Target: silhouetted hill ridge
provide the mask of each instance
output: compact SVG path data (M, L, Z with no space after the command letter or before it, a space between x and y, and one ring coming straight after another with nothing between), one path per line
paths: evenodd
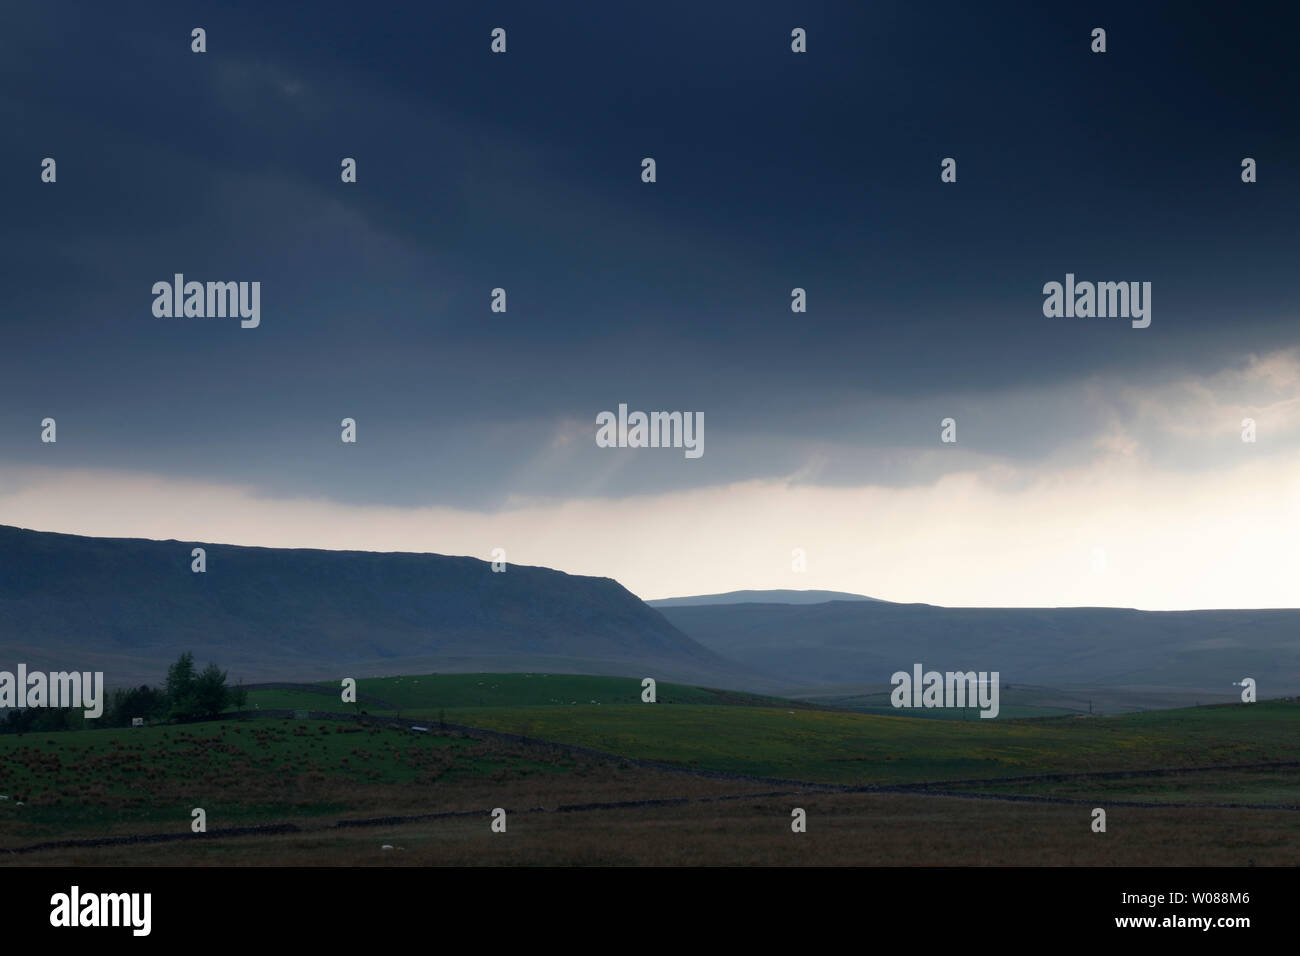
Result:
M0 660L21 660L33 666L104 670L110 684L159 678L179 652L192 649L200 663L211 659L245 679L347 676L344 665L361 663L396 674L408 658L422 667L445 657L455 670L507 669L514 658L537 670L549 660L602 673L641 673L668 679L716 682L739 669L697 644L611 578L576 576L545 568L514 565L497 574L486 560L433 554L264 548L189 541L85 537L0 526ZM206 573L191 571L191 549L206 549Z

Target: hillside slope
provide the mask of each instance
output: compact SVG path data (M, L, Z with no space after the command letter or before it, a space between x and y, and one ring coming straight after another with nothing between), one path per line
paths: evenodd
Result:
M442 555L257 548L190 542L95 538L0 527L0 662L26 662L33 669L102 669L109 685L159 680L180 652L191 649L201 665L211 659L230 671L231 680L318 679L394 673L545 670L627 675L736 686L738 668L696 643L612 579L577 576L543 568L511 565L505 573L493 573L488 561ZM191 572L191 548L206 548L206 573Z
M749 604L662 608L665 618L707 647L745 666L785 676L791 685L888 684L891 674L920 662L928 669L1000 671L1002 681L1065 686L1087 684L1205 689L1236 696L1234 682L1248 676L1257 680L1261 697L1300 693L1300 609L1158 612L1105 608L949 608L920 604L839 601L813 605Z

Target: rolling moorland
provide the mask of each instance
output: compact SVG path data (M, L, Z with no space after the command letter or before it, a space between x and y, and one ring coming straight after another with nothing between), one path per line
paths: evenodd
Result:
M832 592L748 592L670 599L653 608L612 580L515 565L497 574L485 560L440 555L253 548L206 543L92 538L0 527L0 660L45 670L102 670L109 687L159 680L179 653L188 650L201 662L219 661L234 681L295 681L395 674L540 671L633 676L805 698L839 706L880 709L891 673L917 662L941 670L997 671L1025 708L1018 715L1095 707L1103 712L1233 701L1242 676L1256 679L1260 699L1300 694L1300 610L1156 612L1099 608L983 609L894 603ZM206 572L191 571L192 548L206 549Z
M752 603L661 607L666 620L711 650L750 669L786 676L788 693L801 685L809 695L834 685L888 685L889 675L917 661L940 670L998 670L1003 682L1083 688L1114 693L1124 688L1139 696L1163 690L1185 691L1185 703L1233 700L1237 694L1232 684L1249 675L1258 681L1260 698L1300 694L1300 611L1291 609L1158 612L1108 608L950 608L919 604L838 600L814 604Z
M753 695L660 683L656 703L643 703L638 679L537 674L413 675L358 681L359 702L344 705L333 683L250 688L247 711L204 723L0 736L0 840L8 851L71 840L131 839L99 846L52 846L0 855L10 865L195 863L284 864L753 863L1290 865L1300 856L1300 701L1272 701L1096 718L1078 716L939 720L847 712ZM204 807L210 832L198 838L188 833L191 809ZM507 810L507 833L491 832L489 810ZM793 807L808 811L807 833L790 832ZM1107 833L1091 832L1091 809L1107 809Z
M651 607L613 581L514 565L500 575L486 561L430 555L286 550L57 535L0 527L0 658L36 669L103 669L109 687L158 681L181 650L250 686L244 711L204 722L0 735L0 860L12 865L217 863L258 865L603 864L1294 864L1300 857L1300 712L1295 611L1207 611L1170 614L1104 609L950 609L806 592L705 595ZM1001 716L987 721L971 709L897 711L888 705L888 674L919 660L928 668L1001 671ZM1242 704L1232 683L1247 675L1259 680L1259 703ZM342 703L339 678L358 678L359 701ZM491 832L489 810L507 810L508 833ZM207 549L207 572L190 571L192 547ZM641 701L641 678L657 679L657 702ZM807 833L790 831L793 808L808 811ZM1107 833L1091 831L1092 808L1108 811ZM207 833L190 832L193 809L207 812Z
M612 579L570 575L548 569L513 565L504 573L493 573L489 561L441 555L254 548L195 542L93 538L0 527L0 661L23 661L36 670L102 670L109 687L159 680L172 660L188 649L201 661L220 661L235 681L324 679L344 675L535 669L598 674L652 673L667 679L751 687L775 683L700 646ZM206 549L206 572L191 571L192 548Z

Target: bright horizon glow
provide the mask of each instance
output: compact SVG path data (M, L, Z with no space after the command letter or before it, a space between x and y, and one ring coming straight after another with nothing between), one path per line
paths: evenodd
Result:
M614 579L645 600L743 590L816 589L861 593L885 601L959 607L1111 607L1159 610L1287 608L1300 606L1300 349L1267 354L1211 375L1146 385L1099 378L1004 398L1044 410L1043 422L1070 403L1095 407L1095 428L1045 458L1016 462L965 444L871 451L925 460L937 477L903 486L817 484L819 459L836 457L843 449L825 445L791 475L640 495L516 499L493 511L443 505L400 507L305 496L271 496L254 485L119 470L0 465L0 524L90 536L168 539L249 546L450 554L490 559L494 548L505 548L507 562ZM643 449L608 449L610 467L623 468ZM1255 443L1241 441L1238 422L1257 418L1261 435ZM795 547L807 552L806 573L791 570ZM514 476L513 487L533 488L527 465ZM569 441L579 440L582 428L560 428Z
M440 507L404 508L261 496L245 487L104 470L0 469L0 523L61 533L286 548L461 554L489 561L493 547L505 547L509 564L544 566L575 574L611 577L645 600L742 590L782 589L850 591L893 602L962 607L1117 607L1159 610L1297 607L1296 549L1300 536L1300 453L1208 472L1176 473L1155 470L1120 449L1085 467L1050 471L992 466L908 488L828 488L762 480L637 498L534 502L490 513ZM794 547L807 552L806 573L790 569Z

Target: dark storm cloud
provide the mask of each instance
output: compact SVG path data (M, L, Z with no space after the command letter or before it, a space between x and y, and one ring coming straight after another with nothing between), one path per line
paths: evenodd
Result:
M1012 393L1104 376L1137 383L1211 374L1249 354L1296 344L1294 211L1299 195L1290 25L1257 10L1212 17L1180 3L1133 12L1126 3L1071 12L1038 6L756 5L724 10L674 3L569 13L525 4L461 10L379 3L296 7L167 3L116 8L56 3L12 11L3 38L5 284L0 383L0 458L49 464L35 425L48 414L60 420L59 462L205 476L344 500L491 505L510 495L615 494L795 473L815 460L822 480L904 483L934 475L905 450L932 447L939 415L969 411L979 444L962 452L1034 459L1105 424L1090 408L1020 409L1017 422L982 415ZM704 411L708 453L697 462L672 455L613 462L591 443L595 414L626 401L631 408ZM1072 271L1082 279L1151 281L1153 325L1136 331L1120 320L1043 318L1041 286ZM194 280L260 280L263 324L250 331L227 319L155 319L149 287L179 271ZM341 449L337 422L357 418L359 445ZM1260 162L1260 182L1241 184L1238 165L1247 154ZM40 184L38 162L48 154L59 161L58 183ZM810 53L789 53L791 27L807 27ZM492 27L510 31L506 56L487 52ZM357 157L359 183L339 183L341 157ZM1107 54L1088 52L1091 27L1109 30ZM958 184L938 182L942 157L958 159ZM209 53L189 52L191 27L207 29ZM809 290L806 316L788 309L793 286ZM658 183L639 182L641 157L658 160ZM489 291L506 287L510 311L490 313Z

